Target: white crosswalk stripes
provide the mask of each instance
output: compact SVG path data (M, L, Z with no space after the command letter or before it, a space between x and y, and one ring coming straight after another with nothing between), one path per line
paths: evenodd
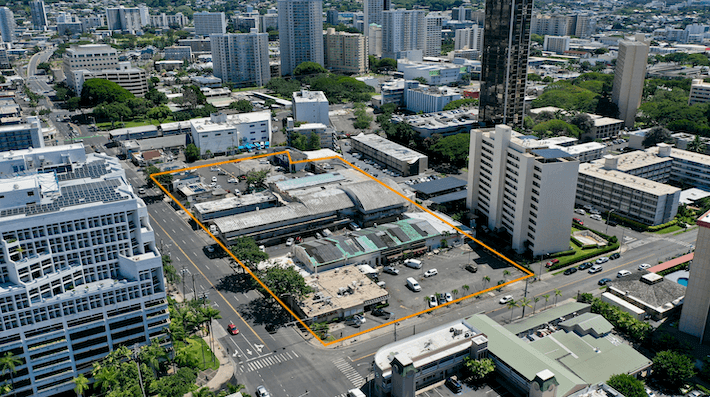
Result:
M352 382L355 387L361 387L365 383L365 379L343 358L338 359L333 361L333 364Z
M240 366L240 370L243 372L250 372L258 370L264 368L269 367L273 365L280 364L298 357L294 352L279 353L281 354L271 355L266 357L243 363Z

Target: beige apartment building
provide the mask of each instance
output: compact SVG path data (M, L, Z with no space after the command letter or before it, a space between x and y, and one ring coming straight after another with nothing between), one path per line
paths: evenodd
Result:
M360 74L367 72L367 53L366 40L364 35L356 33L336 32L334 28L328 28L324 36L325 52L325 67L333 71L348 74Z

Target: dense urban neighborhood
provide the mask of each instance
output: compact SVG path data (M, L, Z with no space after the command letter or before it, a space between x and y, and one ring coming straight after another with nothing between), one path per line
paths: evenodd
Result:
M710 395L710 118L710 3L706 0L531 1L495 0L309 0L219 1L201 0L75 1L23 0L0 5L0 396L215 397L657 397Z

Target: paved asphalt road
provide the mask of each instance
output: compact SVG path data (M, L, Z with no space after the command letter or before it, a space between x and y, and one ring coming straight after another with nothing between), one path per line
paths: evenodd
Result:
M526 282L520 282L505 288L502 292L469 299L457 305L448 306L419 317L406 320L396 326L389 326L338 345L325 348L303 336L289 323L293 320L283 311L265 304L260 294L231 269L226 259L209 258L203 249L210 241L203 231L196 232L159 194L158 189L149 189L145 197L158 246L171 255L173 263L180 273L184 269L186 297L193 297L193 279L198 298L205 293L210 302L221 311L220 327L226 327L229 322L236 324L240 331L238 335L224 337L217 340L222 349L227 349L236 364L235 376L237 382L245 384L250 392L263 383L275 397L292 397L305 395L334 397L343 395L350 388L363 386L371 371L372 356L382 345L475 313L484 312L500 323L508 323L511 317L511 312L497 302L500 296L511 294L517 299L523 296ZM585 272L578 272L570 276L546 274L540 280L528 285L528 298L550 294L548 306L553 305L555 288L561 291L558 301L574 298L578 292L600 292L596 282L603 277L614 278L617 271L623 269L634 271L640 263L654 264L671 256L687 252L695 241L697 229L676 236L643 234L616 227L609 227L609 233L625 239L621 259L605 263L603 272L592 275ZM101 147L107 142L106 133L90 133L84 126L77 126L86 146L94 145L111 154L115 151ZM127 177L136 190L145 185L144 176L131 165L127 165ZM604 231L605 224L575 214L594 229ZM69 127L63 123L55 123L62 133L68 136ZM267 326L274 318L280 321L275 330L268 331ZM546 304L542 297L536 305L537 311ZM521 309L514 309L513 318L520 318Z

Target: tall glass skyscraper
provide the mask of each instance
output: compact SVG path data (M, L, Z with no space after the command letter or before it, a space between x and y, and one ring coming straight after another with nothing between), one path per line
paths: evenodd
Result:
M524 113L524 102L527 73L527 63L529 50L533 0L486 0L485 13L485 21L482 60L479 120L483 126L492 126L498 124L506 124L513 126L522 125Z
M278 18L281 65L281 75L290 75L299 64L308 61L324 65L323 27L322 10L323 0L278 0Z

